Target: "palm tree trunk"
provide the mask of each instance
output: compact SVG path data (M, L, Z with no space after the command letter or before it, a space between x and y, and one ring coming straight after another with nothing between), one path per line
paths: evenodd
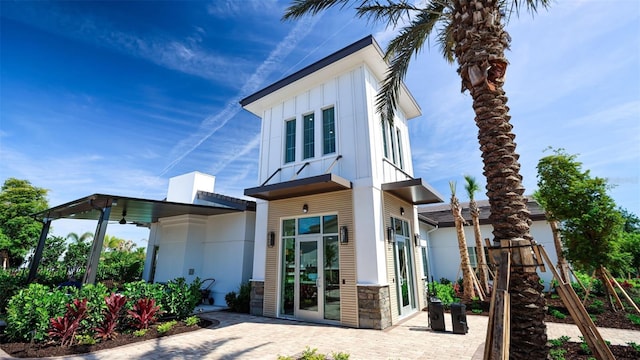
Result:
M454 219L454 222L456 229L461 262L461 267L463 275L463 302L470 304L472 299L476 297L472 275L472 269L470 265L468 250L466 244L466 239L463 228L464 220L461 214L461 208L458 199L452 194L451 203L451 207Z
M560 275L563 279L561 279L565 282L570 282L569 267L567 262L563 255L563 252L561 240L558 227L558 222L554 220L550 220L549 224L552 230L554 242L558 263L558 267Z
M488 279L489 281L487 262L484 249L484 245L482 243L482 238L480 229L479 216L479 211L477 205L475 201L470 201L470 211L472 218L474 229L474 238L475 238L478 273L479 274L478 278L480 285L483 289L485 294L489 295L489 290Z
M459 66L458 71L462 79L463 90L469 90L473 100L473 106L476 116L475 120L479 130L478 137L484 165L484 172L487 182L486 188L491 210L490 221L493 226L494 243L499 244L501 240L511 240L520 243L531 244L532 238L529 232L530 221L525 199L515 142L507 106L507 98L503 89L504 77L508 63L504 55L504 49L508 47L510 39L502 23L498 1L486 0L467 1L463 0L454 0L453 31L456 43L455 53ZM545 359L548 354L546 328L544 323L545 303L539 278L534 269L513 261L510 278L511 312L510 359Z

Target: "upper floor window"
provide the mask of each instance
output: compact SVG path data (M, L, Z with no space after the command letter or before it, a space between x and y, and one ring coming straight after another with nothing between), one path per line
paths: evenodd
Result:
M334 108L323 109L323 155L334 153L336 152L335 135L335 127Z
M396 154L395 139L395 133L393 127L394 126L390 123L389 123L391 150L391 154L393 163L396 164L397 162Z
M398 160L399 164L398 164L401 169L404 169L403 156L402 139L400 129L396 129L396 135L398 151Z
M296 141L296 121L297 120L294 119L286 121L285 147L285 163L287 163L295 161Z
M315 140L314 137L314 113L303 116L303 159L306 159L314 157Z
M383 141L384 157L388 158L389 156L388 142L387 138L386 121L385 122L381 122L382 134Z
M384 157L390 160L390 161L401 169L404 169L404 159L402 135L400 129L396 128L390 123L387 121L382 122L382 131L383 149Z

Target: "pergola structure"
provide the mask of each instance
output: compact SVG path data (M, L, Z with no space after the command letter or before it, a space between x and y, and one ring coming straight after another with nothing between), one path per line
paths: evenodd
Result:
M255 202L247 201L209 192L198 191L196 199L203 204L181 203L104 194L95 194L54 207L32 215L44 224L40 236L30 267L28 282L32 282L35 278L52 220L63 219L81 219L98 221L86 267L83 284L95 282L97 268L106 232L107 226L110 221L122 224L133 224L143 227L149 227L161 218L190 214L207 216L246 211L251 210L255 211Z

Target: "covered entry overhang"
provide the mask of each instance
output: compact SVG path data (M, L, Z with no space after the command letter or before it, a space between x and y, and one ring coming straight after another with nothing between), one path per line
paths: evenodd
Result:
M43 227L38 244L31 263L28 281L34 281L51 222L58 219L75 219L94 220L98 221L94 236L83 283L95 283L96 270L106 231L107 224L111 221L121 224L133 224L138 226L149 227L159 219L187 214L208 216L247 211L255 211L255 202L232 198L218 194L199 191L196 198L205 204L195 204L181 203L104 194L95 194L54 207L32 215L43 223Z
M390 193L414 205L420 205L444 202L444 198L434 189L420 178L412 179L388 183L382 184L382 190Z
M296 197L331 192L353 188L351 182L335 174L329 173L320 175L299 179L268 185L245 189L244 194L252 197L269 201Z

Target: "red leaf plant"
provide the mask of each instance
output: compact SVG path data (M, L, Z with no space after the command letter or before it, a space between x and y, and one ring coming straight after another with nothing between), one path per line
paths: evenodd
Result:
M64 317L51 318L50 321L52 328L48 333L48 335L54 338L61 338L61 346L68 346L72 344L74 340L76 331L79 329L80 323L87 315L87 299L75 299L72 303L66 305L67 309L66 313Z
M156 321L156 316L160 314L160 306L155 306L155 299L144 298L138 300L134 305L132 310L128 310L128 314L129 314L133 321L132 326L138 329L147 329L150 324Z
M107 306L107 310L103 312L105 317L101 325L95 328L96 336L104 340L113 339L119 334L115 331L117 326L121 311L127 300L125 296L115 293L111 293L110 295L105 297L105 302Z

